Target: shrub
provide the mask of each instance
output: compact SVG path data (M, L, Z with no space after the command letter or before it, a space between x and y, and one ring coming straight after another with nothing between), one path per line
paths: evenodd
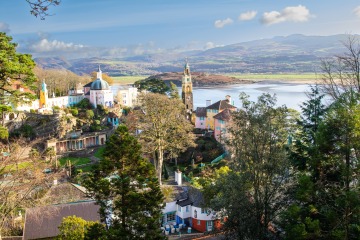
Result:
M77 116L78 114L78 109L77 108L73 108L72 110L71 108L71 113L73 116Z

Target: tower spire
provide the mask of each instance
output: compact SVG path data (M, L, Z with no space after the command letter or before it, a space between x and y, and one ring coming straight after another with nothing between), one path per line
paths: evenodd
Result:
M100 67L100 63L98 66L97 79L102 79L102 72Z

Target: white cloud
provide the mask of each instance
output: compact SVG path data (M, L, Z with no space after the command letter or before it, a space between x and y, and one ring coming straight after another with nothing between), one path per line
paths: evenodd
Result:
M205 50L210 49L215 47L215 44L212 42L207 42L204 47Z
M43 39L42 39L38 42L32 44L29 48L30 49L35 52L48 52L67 51L71 51L78 50L84 48L84 45L71 43L66 43L61 41L55 40L49 41L49 40L45 38Z
M257 11L250 11L242 13L241 13L238 18L241 21L247 21L251 20L257 15Z
M10 29L8 24L4 22L0 22L0 32L5 32L6 33L10 32Z
M288 7L284 8L281 12L276 11L266 12L263 15L262 19L262 23L269 25L283 22L287 21L298 22L303 22L308 21L311 16L310 12L305 6L299 5L298 6Z
M353 10L353 13L358 17L360 17L360 6L359 6L357 7Z
M218 28L222 28L226 25L232 24L233 22L234 21L230 18L227 18L223 20L216 20L214 24L215 27Z
M204 47L202 48L205 50L207 50L213 48L219 47L223 47L225 45L219 45L209 41L210 42L206 42Z

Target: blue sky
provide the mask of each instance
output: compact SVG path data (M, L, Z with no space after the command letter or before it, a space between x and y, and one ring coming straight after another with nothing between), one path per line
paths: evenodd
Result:
M104 56L119 57L133 55L159 52L163 53L199 49L208 49L218 46L258 39L295 34L316 35L326 35L350 33L355 34L360 34L360 1L356 0L240 0L103 0L62 0L61 5L49 9L54 15L42 20L30 15L28 5L25 0L0 0L0 31L5 31L18 42L20 51L30 53L36 56L65 56L69 57Z

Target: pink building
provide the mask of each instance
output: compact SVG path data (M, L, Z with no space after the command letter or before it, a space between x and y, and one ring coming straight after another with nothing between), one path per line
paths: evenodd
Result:
M204 129L206 128L206 124L205 124L207 113L206 107L197 107L196 111L195 112L195 117L196 115L195 122L195 128Z
M226 132L227 125L228 125L231 119L231 111L230 109L226 109L221 112L217 114L213 117L214 119L214 136L217 141L221 143L224 140Z

